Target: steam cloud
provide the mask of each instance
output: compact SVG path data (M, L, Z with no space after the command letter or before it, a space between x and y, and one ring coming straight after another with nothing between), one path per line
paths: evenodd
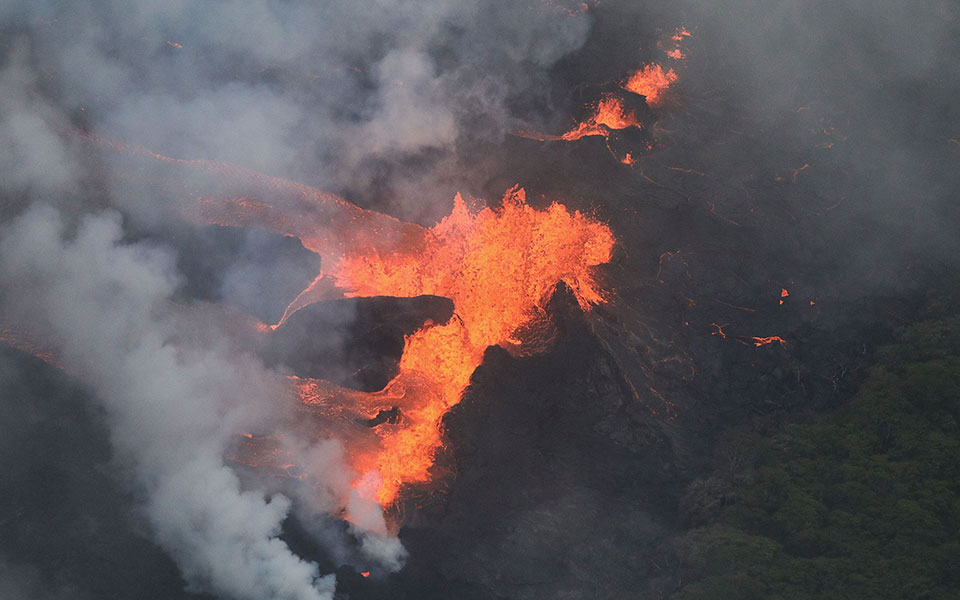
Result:
M168 342L177 325L174 316L159 314L177 284L171 254L155 248L121 244L120 218L114 213L83 218L71 239L64 240L64 221L54 209L38 207L9 223L0 236L0 285L4 292L5 320L23 324L57 348L64 367L93 388L107 409L113 426L112 439L119 457L134 474L147 499L144 509L161 544L174 555L188 579L207 584L235 598L320 598L330 595L333 581L319 577L316 566L300 560L276 537L290 506L287 498L242 490L237 476L224 465L222 456L231 436L251 425L269 423L284 390L277 374L267 371L250 357L229 353L215 344L205 348L175 347Z
M283 377L247 352L218 319L198 316L200 294L181 270L202 267L209 256L191 256L173 243L181 226L158 187L131 185L126 160L85 143L81 131L134 144L171 156L220 160L335 191L403 188L412 196L456 157L456 145L465 139L497 141L512 125L506 105L521 93L539 93L535 84L554 62L583 43L590 28L588 15L570 16L549 3L520 6L504 0L357 3L262 0L235 5L186 2L54 1L0 3L0 30L6 42L0 57L0 223L0 320L52 348L61 367L90 389L106 411L115 457L139 499L155 540L173 557L191 587L231 598L310 600L333 597L335 579L296 555L280 537L281 525L293 508L336 561L354 561L350 543L324 523L330 511L347 508L363 559L388 571L402 568L406 553L398 539L387 532L380 509L348 491L351 478L337 442L288 441L307 469L308 485L281 493L267 484L243 481L223 460L239 431L270 430L291 408ZM240 262L234 258L223 281L205 296L239 306L267 304L253 292L264 257ZM435 194L391 207L402 217L419 216L433 199L448 201L460 181L449 181ZM26 589L34 584L8 569L0 570L0 589ZM423 164L403 175L375 170L401 159ZM140 164L135 179L152 179L160 169ZM254 237L246 256L263 250Z
M458 191L472 191L489 175L461 164L462 146L499 143L508 131L564 112L551 88L556 63L588 42L617 68L596 79L621 77L637 64L632 29L607 42L591 39L591 13L578 11L579 2L490 0L376 1L251 0L243 3L133 0L0 0L0 325L23 327L56 351L65 369L92 390L106 411L117 464L123 466L157 542L172 556L191 585L229 598L330 598L335 581L298 556L279 537L282 522L293 512L338 563L356 560L354 542L327 521L330 510L349 509L362 558L391 571L402 567L406 552L396 537L388 534L378 509L349 494L350 475L336 441L289 440L311 484L282 492L263 482L242 481L222 459L239 431L268 429L285 417L289 399L282 375L265 367L221 324L229 318L207 318L201 299L236 305L270 321L302 286L280 282L317 273L288 262L257 232L242 238L243 252L230 254L212 237L192 246L181 240L193 234L169 208L186 187L151 185L168 174L157 165L135 164L84 141L83 131L179 158L220 160L342 194L405 219L428 219ZM634 2L600 2L596 8L644 27L646 13L671 11L662 28L688 25L694 32L685 88L700 106L717 100L727 139L687 140L684 159L712 166L738 185L754 176L756 162L728 149L740 139L725 129L776 130L771 146L813 147L827 126L850 134L852 150L835 158L850 174L850 195L862 221L880 223L869 237L847 230L823 231L823 238L857 237L860 243L842 258L854 294L863 294L862 278L887 273L874 265L905 253L890 247L907 239L939 256L957 256L953 222L936 218L946 194L925 180L934 144L945 144L940 117L905 111L890 99L910 94L916 81L957 81L956 7L944 0L914 6L856 0L820 2L820 11L793 2L692 0L649 8ZM41 590L32 574L0 563L0 595L59 598L65 594ZM954 87L927 85L924 90L945 116L953 113ZM796 112L797 97L815 100L806 122ZM219 274L202 286L192 272ZM263 264L277 265L266 287ZM723 201L740 202L739 186ZM766 160L762 149L751 149L753 160Z

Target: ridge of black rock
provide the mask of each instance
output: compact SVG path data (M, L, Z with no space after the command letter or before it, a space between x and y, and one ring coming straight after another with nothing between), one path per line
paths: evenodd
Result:
M411 555L405 569L382 583L370 582L351 592L350 598L491 598L551 599L576 591L575 597L598 597L641 584L653 567L651 550L666 530L675 502L670 498L682 485L673 466L673 452L669 438L660 431L660 421L642 406L642 400L625 388L618 368L594 333L568 287L560 284L546 307L558 334L554 346L543 354L517 358L498 346L489 347L460 403L442 419L448 445L438 454L436 470L442 491L411 488L400 536Z

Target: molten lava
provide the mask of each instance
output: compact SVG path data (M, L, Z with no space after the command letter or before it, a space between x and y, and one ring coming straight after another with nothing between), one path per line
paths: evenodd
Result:
M684 27L679 27L670 38L669 47L666 47L664 43L662 42L658 44L668 57L674 60L683 60L686 56L682 43L686 37L690 37L692 34Z
M406 338L397 376L380 392L369 393L343 388L318 379L289 378L307 413L322 415L319 435L333 434L343 442L348 459L357 473L353 491L384 506L392 504L403 484L428 481L435 451L441 446L440 418L457 403L488 346L499 344L513 351L536 352L524 335L542 325L546 302L557 284L564 281L584 310L605 300L593 268L609 260L615 241L609 226L555 203L540 211L527 204L523 189L508 190L499 209L470 210L458 194L451 214L429 229L357 206L320 190L218 161L178 159L98 136L82 134L82 138L103 148L172 165L249 189L249 195L229 197L187 190L187 199L177 210L196 222L229 226L260 226L300 240L304 247L320 255L325 270L290 303L278 325L255 324L260 335L267 335L300 308L328 298L437 295L453 300L456 314L445 324L428 323ZM287 468L291 466L277 443L284 433L275 436L244 436L250 454L244 462ZM594 127L623 127L636 121L613 100L600 105Z
M665 95L671 84L679 78L672 68L665 70L662 66L654 63L646 65L632 74L623 87L631 92L645 96L647 104L651 107L661 106Z
M789 297L789 292L786 288L782 288L781 290L779 303L782 307L785 301L785 298Z
M602 136L609 140L611 131L635 127L643 129L644 125L633 110L625 106L625 95L619 91L604 94L592 109L588 117L562 135L554 135L526 129L515 131L514 135L540 141L575 141L587 136ZM650 63L637 70L618 86L622 90L644 96L647 106L654 108L661 106L665 100L670 87L679 78L673 68L666 68L656 63ZM681 43L687 38L691 36L690 32L681 27L670 38L666 47L663 41L658 44L669 60L681 61L687 57ZM632 152L616 156L624 165L632 165L636 163L636 157ZM652 144L647 144L647 151L653 148Z
M382 424L346 443L349 460L361 477L354 488L385 506L393 503L402 484L428 481L435 451L441 446L440 419L459 399L488 346L520 347L524 342L521 330L539 318L553 289L561 281L567 284L585 311L605 298L594 276L592 268L609 260L615 242L609 227L555 203L541 211L527 205L523 189L509 190L500 209L471 212L458 194L452 213L429 230L423 245L384 253L375 247L356 247L331 268L330 276L348 296L384 296L411 297L428 294L448 297L454 301L456 314L444 325L429 324L406 338L398 375L380 392L372 394L345 391L315 380L297 380L303 402L334 414L349 405L370 415L396 407L401 416L395 424Z
M264 224L279 232L300 238L306 247L320 254L328 267L288 306L281 323L298 309L329 296L371 297L376 296L413 297L423 295L444 296L454 301L455 315L445 324L428 324L406 338L397 376L380 392L368 393L342 388L317 379L290 378L306 409L332 422L352 422L354 427L331 430L344 444L348 460L357 473L354 490L361 496L387 506L394 502L401 485L428 481L436 450L441 446L440 418L458 402L486 348L495 344L529 352L523 332L541 320L547 300L557 284L564 281L585 311L605 298L594 276L594 267L609 260L615 240L608 226L555 203L540 211L528 205L522 188L507 192L501 208L471 211L458 194L452 213L428 230L349 206L343 228L330 228L311 218L311 208L326 212L328 203L299 206L304 212L276 209L248 198L201 200L200 218L212 223L241 225Z
M775 343L782 345L787 342L780 336L759 337L752 336L748 338L755 347L759 347L770 344Z
M629 127L643 127L637 119L634 113L624 107L622 101L613 96L608 95L602 98L589 118L574 128L558 138L565 141L571 141L579 139L585 136L601 135L606 136L609 130L617 130Z

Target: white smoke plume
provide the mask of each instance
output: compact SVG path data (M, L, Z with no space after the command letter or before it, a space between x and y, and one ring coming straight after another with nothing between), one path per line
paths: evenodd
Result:
M582 45L589 31L590 16L561 11L562 1L517 3L501 0L467 3L451 0L360 3L344 0L326 2L257 0L237 5L186 2L46 0L35 2L7 2L0 6L0 26L18 47L40 94L51 97L72 122L97 134L137 144L166 155L227 161L332 191L371 185L376 161L426 157L428 165L455 156L459 140L500 139L514 126L506 106L512 101L546 95L542 74L557 60ZM121 197L126 209L153 212L149 199ZM390 173L390 181L424 177L418 173ZM416 213L420 199L404 207Z
M146 499L144 509L160 543L174 556L189 581L235 598L319 599L331 596L334 581L320 576L316 566L297 558L277 536L291 504L285 497L241 488L239 478L223 463L223 455L231 437L251 426L264 426L282 414L285 395L281 379L250 357L233 353L212 336L205 347L172 346L170 336L177 328L176 313L163 308L178 283L170 254L154 247L123 243L119 215L112 213L84 218L69 235L62 218L53 208L34 208L5 227L0 235L0 289L3 293L4 319L24 326L56 350L63 367L93 389L107 410L118 460L131 470Z
M499 140L513 125L507 105L520 96L547 93L538 87L547 68L586 41L590 15L567 13L551 2L514 3L507 0L400 2L254 0L241 5L151 0L0 1L0 279L0 320L28 332L55 353L61 366L91 391L106 411L116 459L136 492L156 541L171 555L192 587L239 599L315 599L332 597L335 580L295 554L280 537L281 525L293 510L341 564L359 558L386 571L402 568L407 552L386 526L380 508L349 493L352 475L336 441L286 440L305 466L304 487L279 493L274 486L243 481L223 460L237 434L250 430L267 431L286 416L291 400L284 378L245 350L218 319L199 316L185 280L184 266L202 266L218 248L196 256L149 239L174 239L183 224L156 187L129 185L159 179L142 164L132 171L123 159L83 142L90 133L180 158L223 161L338 192L384 185L405 193L391 208L400 217L428 213L423 204L453 197L449 190L465 182L455 167L458 144L465 140ZM223 280L209 298L238 306L275 303L269 292L256 293L264 259L223 264ZM350 513L352 542L322 523L340 508ZM423 167L376 175L369 169L379 161L398 162L412 157ZM432 198L423 188L441 177L447 179ZM262 242L252 237L248 254L260 253Z

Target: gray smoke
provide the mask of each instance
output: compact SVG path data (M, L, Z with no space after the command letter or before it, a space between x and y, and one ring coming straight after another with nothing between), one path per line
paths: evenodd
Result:
M960 13L955 2L869 2L865 0L679 0L670 4L603 0L584 13L573 0L447 0L250 0L240 3L176 0L0 0L0 325L21 327L54 351L65 370L98 401L110 430L114 459L149 525L149 534L171 556L192 588L231 598L317 599L333 595L335 565L375 565L385 572L402 568L407 552L385 525L379 508L350 492L351 474L337 440L286 439L304 472L299 488L241 476L223 460L240 431L269 431L291 416L290 394L282 374L264 366L232 327L228 304L271 322L319 269L263 231L246 231L233 240L184 225L172 207L192 194L195 181L169 164L126 156L85 138L86 132L178 158L219 160L338 193L405 219L429 222L444 211L457 190L479 196L491 179L559 186L563 194L616 205L681 202L649 183L642 170L583 160L592 144L515 146L494 171L475 164L498 154L506 133L523 125L556 127L576 101L571 88L618 81L643 60L659 60L655 43L681 24L692 30L675 106L659 115L664 147L650 162L706 173L703 184L677 180L688 209L705 203L768 234L769 269L740 278L806 279L844 299L898 286L919 259L957 260L955 163L960 145L955 97L960 90ZM671 249L692 235L681 211L649 226L612 211L628 254L639 258L652 237ZM33 571L0 563L0 597L61 598L70 591L43 589ZM280 530L291 514L329 555L329 566L300 558ZM777 260L787 256L824 274L778 273ZM203 193L244 194L243 187L212 177ZM480 568L494 580L527 550ZM609 577L562 567L593 586ZM580 532L562 510L556 530ZM701 252L703 270L715 270L713 252ZM329 515L349 512L349 527ZM568 65L558 62L582 48Z
M145 245L123 245L119 215L112 213L84 218L68 236L63 218L52 208L37 207L5 226L0 236L0 277L5 321L20 324L55 349L64 369L92 388L107 410L117 455L146 497L144 509L159 542L172 554L189 580L237 598L321 598L330 596L333 580L319 577L316 566L298 559L277 536L290 504L283 496L266 497L262 492L241 489L238 477L222 461L230 438L249 428L267 426L281 415L286 394L280 376L263 368L254 358L230 351L212 330L206 332L204 347L174 346L170 339L178 327L176 313L163 306L177 285L171 253Z
M542 75L553 62L583 44L590 27L588 15L570 16L549 2L524 4L496 0L471 4L453 1L356 3L259 0L238 5L180 2L117 2L7 2L0 15L9 37L26 54L36 86L75 122L94 132L172 156L222 160L331 190L370 185L370 169L380 161L425 160L431 164L454 155L459 140L500 139L511 126L506 103L525 95L542 95ZM125 203L149 204L149 199L126 199Z
M219 160L334 191L403 190L389 206L401 218L431 214L430 204L448 201L467 179L456 166L461 143L498 142L515 124L508 105L527 95L548 102L542 84L550 66L586 41L591 17L571 14L548 2L385 2L257 0L240 4L166 1L6 0L0 8L0 321L26 331L56 355L59 365L93 393L106 412L116 461L141 504L153 537L176 562L191 587L231 598L319 599L332 597L335 580L295 554L280 537L283 520L294 510L338 562L360 558L389 572L403 567L406 551L385 525L379 508L349 493L351 474L337 441L287 440L305 467L304 486L280 493L273 484L242 480L223 460L240 431L269 431L290 415L290 394L280 373L264 367L229 330L229 319L198 300L209 299L269 314L283 309L277 292L256 293L268 270L278 289L286 278L302 277L303 265L265 269L274 246L253 234L243 239L240 259L207 240L196 255L180 242L185 228L169 203L189 185L151 186L160 178L170 183L170 170L145 161L138 164L86 140L84 132L180 158ZM339 509L348 509L357 546L324 523ZM210 269L219 264L221 280L201 293L185 273ZM410 168L383 171L382 165L403 163Z
M919 5L907 2L871 2L864 0L799 2L747 0L729 2L694 0L683 3L683 13L694 25L688 71L681 85L689 103L705 110L724 111L727 128L720 148L710 143L690 150L687 159L730 171L732 181L749 182L763 168L792 181L794 169L809 165L799 176L799 183L822 203L805 205L802 217L817 222L818 234L843 255L846 267L838 283L856 297L877 289L889 291L904 282L895 272L917 256L949 263L955 262L957 237L951 215L954 196L951 189L956 157L956 96L960 74L956 57L960 51L960 9L955 2L937 0ZM763 146L732 151L723 147L747 139Z

